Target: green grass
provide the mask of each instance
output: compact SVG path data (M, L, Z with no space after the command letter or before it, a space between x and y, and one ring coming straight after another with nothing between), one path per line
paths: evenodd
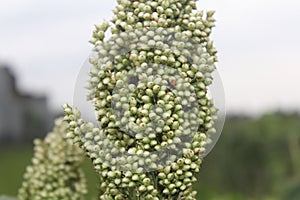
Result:
M33 155L33 147L29 146L25 147L12 147L0 150L0 196L3 195L12 196L16 196L20 187L22 182L22 178L25 171L27 165L31 164L31 159ZM97 188L98 186L98 181L95 173L93 170L92 165L89 160L86 159L82 166L87 178L88 184L89 193L86 198L87 200L94 199L98 196Z
M28 147L20 147L8 148L0 150L0 194L11 195L16 196L17 193L20 186L22 182L22 177L25 171L26 166L30 164L33 151L31 146Z

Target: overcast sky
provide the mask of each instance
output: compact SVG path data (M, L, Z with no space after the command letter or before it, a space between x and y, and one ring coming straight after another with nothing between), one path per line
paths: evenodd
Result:
M300 110L300 68L298 58L300 58L300 1L293 0L202 0L198 2L198 9L211 9L216 10L217 25L212 36L219 51L219 58L218 69L223 81L226 97L226 107L229 112L245 112L255 114L273 110L295 109ZM74 84L82 64L90 53L91 45L87 42L91 37L93 25L105 19L109 20L112 15L111 11L115 4L115 0L80 0L76 1L66 0L0 0L0 63L9 63L17 75L19 87L28 91L47 94L50 98L50 107L57 108L67 102L72 102Z

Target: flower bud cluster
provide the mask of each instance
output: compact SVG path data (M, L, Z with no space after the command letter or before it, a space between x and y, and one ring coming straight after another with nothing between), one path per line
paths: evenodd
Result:
M80 164L84 157L83 151L78 147L72 144L72 141L66 140L65 135L67 128L67 123L63 122L62 119L58 119L53 132L49 133L43 141L39 139L35 140L34 154L31 165L27 167L22 186L19 191L19 200L42 200L46 199L59 200L63 199L70 200L82 200L87 191L85 177L80 168Z
M196 180L196 175L200 170L203 155L210 140L210 135L215 132L214 125L217 111L208 95L208 87L213 81L212 75L217 60L216 51L209 37L215 22L212 11L205 13L196 11L196 4L194 0L158 0L154 1L138 0L118 0L118 4L114 10L115 15L110 23L105 22L101 25L96 27L91 42L94 46L96 56L89 58L92 65L90 72L90 79L87 86L90 92L87 98L93 102L100 126L82 120L78 110L65 105L65 119L69 124L68 137L83 148L91 159L100 178L102 194L100 199L162 199L195 199L196 192L192 190L192 185ZM104 36L108 29L112 35L108 38Z

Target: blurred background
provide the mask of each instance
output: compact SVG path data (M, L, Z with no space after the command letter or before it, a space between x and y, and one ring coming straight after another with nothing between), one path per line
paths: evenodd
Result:
M196 188L198 192L198 199L229 200L242 199L261 200L259 199L275 200L279 199L288 200L300 199L300 81L299 55L300 51L300 2L295 0L240 0L200 0L197 9L206 10L216 10L217 25L212 36L219 53L218 69L223 81L225 91L227 116L224 129L219 141L214 149L205 159ZM81 66L90 53L92 47L89 43L94 24L100 23L104 19L109 20L112 16L112 10L117 1L91 0L82 1L60 0L43 1L33 0L0 0L0 194L16 195L22 180L22 175L32 156L32 139L43 138L52 127L54 118L62 114L62 104L72 102L75 82ZM90 164L87 160L83 166L88 175L90 192L87 199L97 195L96 177Z

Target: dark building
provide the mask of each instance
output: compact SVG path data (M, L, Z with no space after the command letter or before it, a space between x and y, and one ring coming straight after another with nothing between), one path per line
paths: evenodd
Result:
M9 67L5 66L0 66L0 143L22 143L31 142L35 138L39 138L44 137L49 130L51 123L52 118L50 113L48 109L47 100L46 96L37 96L30 94L25 94L19 91L16 86L16 80L12 72Z

